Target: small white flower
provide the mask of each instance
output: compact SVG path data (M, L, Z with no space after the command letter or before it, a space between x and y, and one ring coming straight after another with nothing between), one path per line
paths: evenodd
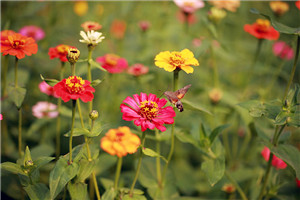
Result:
M83 39L79 40L79 41L83 43L87 43L88 45L92 45L94 46L101 42L105 37L104 36L103 37L101 32L96 32L98 31L90 30L92 31L88 31L87 34L83 31L80 31L80 35L81 35Z

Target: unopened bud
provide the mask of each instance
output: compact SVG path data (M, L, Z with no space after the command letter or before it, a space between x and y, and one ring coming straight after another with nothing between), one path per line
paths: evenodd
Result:
M98 111L94 110L92 110L89 114L90 119L95 120L99 117Z
M229 183L225 184L224 184L222 188L222 192L223 191L230 194L231 193L235 192L236 189L234 185Z
M227 14L226 11L223 10L216 7L212 7L208 13L208 19L214 23L219 23L226 15Z
M78 60L80 56L80 51L76 48L69 48L68 51L67 57L68 61L72 64L75 64Z
M209 93L209 97L211 101L213 104L217 104L221 99L223 95L222 91L219 89L216 88L212 89Z

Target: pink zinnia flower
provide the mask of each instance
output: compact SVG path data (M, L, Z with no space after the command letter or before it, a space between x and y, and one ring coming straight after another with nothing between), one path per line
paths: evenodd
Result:
M198 9L204 7L204 2L201 0L174 0L174 2L183 12L188 13L192 13L194 12Z
M151 26L149 21L140 21L139 24L140 29L145 32L146 31L148 30L150 26Z
M123 114L123 120L129 121L134 120L134 124L137 126L141 126L141 130L144 131L148 129L148 128L152 130L156 128L163 132L166 131L166 127L162 126L165 124L174 124L174 117L176 116L175 112L171 106L163 107L167 103L167 99L160 99L155 95L150 93L149 95L144 93L140 93L140 95L136 94L133 95L133 98L128 96L123 102L120 106L121 110Z
M44 38L45 36L45 32L40 27L32 25L28 26L25 26L19 30L19 33L25 36L34 38L37 42L38 41Z
M127 72L129 73L127 74L130 74L134 76L138 76L143 75L148 73L149 70L150 69L142 64L136 64L132 65L132 66L128 68Z
M178 11L180 12L177 12L177 19L182 23L195 24L197 21L197 17L196 19L195 14L191 13L190 13L187 15L186 15L182 12Z
M274 155L273 154L272 165L277 169L283 169L287 167L287 164L282 160ZM270 152L269 148L265 147L264 148L261 153L265 160L268 161L269 161L270 153Z
M126 59L120 57L114 54L107 54L101 57L96 58L96 61L101 64L101 66L105 69L110 73L120 73L124 70L128 68L128 64L126 60Z
M46 118L44 117L50 118L54 118L58 116L59 112L57 111L57 107L56 105L45 101L40 101L42 102L39 102L32 107L32 112L35 117L40 118Z
M292 48L284 42L282 41L278 41L273 44L273 53L277 56L281 58L281 59L290 60L294 57L294 52Z
M56 95L55 94L52 86L49 85L44 81L39 84L39 88L41 92L46 94L50 96L53 96L57 98L59 97Z
M4 115L0 114L0 121L3 120L3 116Z

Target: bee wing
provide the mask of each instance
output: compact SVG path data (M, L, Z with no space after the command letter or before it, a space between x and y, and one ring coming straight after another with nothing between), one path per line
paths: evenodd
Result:
M190 84L186 86L176 91L175 90L175 95L176 95L178 99L182 99L185 95L188 90L191 86L191 84Z

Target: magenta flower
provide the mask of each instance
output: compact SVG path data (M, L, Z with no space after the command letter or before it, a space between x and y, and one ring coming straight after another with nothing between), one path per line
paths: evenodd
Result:
M56 105L45 101L40 101L42 102L39 102L32 107L32 111L33 115L34 116L38 118L54 118L58 116L59 112L57 111L57 107Z
M49 85L44 81L39 84L39 88L41 92L46 94L50 96L53 96L57 98L59 97L54 93L53 87Z
M136 94L133 95L133 98L128 96L123 102L120 106L123 117L122 115L123 120L129 121L134 120L134 124L137 126L141 126L141 130L144 131L148 129L148 128L152 130L156 128L163 132L166 131L166 127L162 126L165 124L174 124L174 117L176 116L175 112L171 106L163 107L167 103L167 99L160 99L155 95L150 93L149 95L144 93L140 93L140 95Z
M133 65L132 66L128 68L128 71L127 69L128 74L130 74L134 76L140 76L148 73L149 70L150 69L142 64L135 64Z
M28 26L25 26L19 30L19 33L23 35L28 37L32 37L34 40L38 41L44 38L45 36L45 32L40 27L32 25Z
M139 24L140 29L145 32L146 31L148 30L151 25L150 22L145 20L146 21L140 21Z
M3 120L3 116L4 115L0 114L0 121Z
M292 48L284 42L282 41L278 41L273 44L273 53L277 56L281 58L281 59L290 60L294 57L294 52Z
M110 73L120 73L124 71L124 70L128 68L128 64L126 60L126 59L120 57L114 54L107 54L101 57L96 58L96 61L101 64L101 66L105 69Z
M274 155L273 154L272 165L277 169L283 169L287 167L287 164L282 160ZM261 153L265 160L268 161L269 161L270 153L270 152L269 148L265 147L264 148Z
M174 0L174 3L185 13L189 13L189 14L193 13L198 9L204 7L204 2L201 0Z

